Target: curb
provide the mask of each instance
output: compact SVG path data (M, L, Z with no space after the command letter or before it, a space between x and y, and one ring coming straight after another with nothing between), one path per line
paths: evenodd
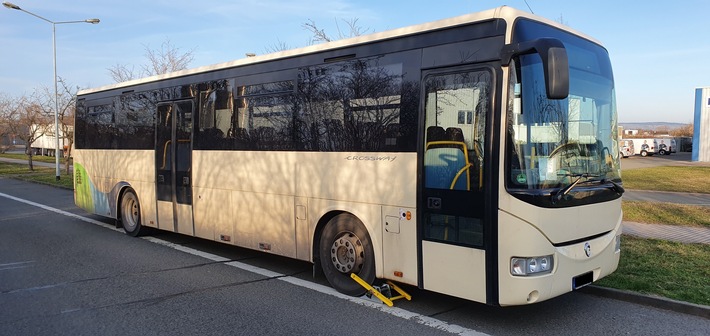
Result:
M710 320L710 306L690 303L666 298L658 296L653 296L645 295L634 292L591 285L578 290L579 292L602 297L644 305L685 314L699 316Z

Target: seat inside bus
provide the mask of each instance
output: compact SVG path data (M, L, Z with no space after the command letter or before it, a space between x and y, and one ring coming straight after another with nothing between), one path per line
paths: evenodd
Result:
M462 129L455 127L451 127L445 130L440 126L429 126L427 130L426 146L424 156L425 184L425 188L460 190L470 190L470 182L469 169L471 166L468 159L468 150L464 140Z

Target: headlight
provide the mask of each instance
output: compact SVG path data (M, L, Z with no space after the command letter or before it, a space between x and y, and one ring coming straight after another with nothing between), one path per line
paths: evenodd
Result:
M515 257L511 258L511 274L515 276L526 276L544 274L551 272L554 264L552 255L546 255L548 256L532 257L528 257L524 258L520 257Z

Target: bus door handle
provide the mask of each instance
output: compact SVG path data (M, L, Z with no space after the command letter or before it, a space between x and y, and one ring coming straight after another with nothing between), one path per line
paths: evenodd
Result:
M188 177L184 177L183 176L182 181L183 186L189 186L190 184L190 178Z

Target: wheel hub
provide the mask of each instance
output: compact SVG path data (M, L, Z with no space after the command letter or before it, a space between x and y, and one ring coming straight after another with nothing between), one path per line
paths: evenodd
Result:
M124 202L124 207L123 216L124 218L123 225L133 229L137 224L139 219L138 209L138 205L135 199L129 196Z
M344 233L335 239L331 247L331 261L337 270L342 273L348 273L357 272L361 269L364 258L364 250L360 239L349 231L348 233Z

